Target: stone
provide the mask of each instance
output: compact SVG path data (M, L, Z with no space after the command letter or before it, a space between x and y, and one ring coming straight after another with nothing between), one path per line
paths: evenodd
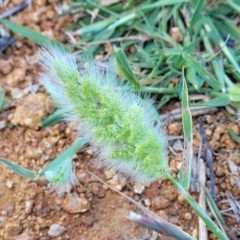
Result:
M26 201L25 202L25 213L27 214L31 214L33 210L33 206L34 204L33 200L28 200Z
M6 187L10 189L14 188L13 187L13 182L12 181L8 179L7 181L6 179Z
M171 135L177 136L181 134L182 130L182 126L177 122L176 122L169 124L168 129L168 134Z
M83 225L88 226L92 226L93 225L95 221L93 217L94 216L89 215L91 216L82 216L80 219L80 221Z
M105 193L102 187L102 184L97 182L95 182L91 184L91 190L93 194L101 198L105 196Z
M192 218L192 214L188 212L186 214L185 212L184 218L187 220L191 220Z
M5 226L5 236L7 240L9 237L13 237L19 235L22 231L22 226L18 223L7 223Z
M6 211L6 215L9 217L12 216L15 210L15 206L14 202L9 202L5 204L4 209Z
M168 188L161 191L161 194L165 196L165 197L171 201L175 201L176 200L178 196L178 192L176 191L175 187L170 187L172 188Z
M141 194L144 192L145 188L145 186L139 183L135 183L133 186L133 189L134 193Z
M171 37L178 42L181 42L183 39L182 32L181 34L181 29L177 27L172 27L170 30Z
M51 237L56 237L62 235L64 233L66 229L63 227L57 224L52 224L49 229L48 231L48 235Z
M148 199L144 199L143 201L146 206L149 207L151 206L151 202L150 199L146 198Z
M113 178L106 182L112 187L115 188L120 191L126 186L127 182L126 176L125 178L123 175L119 174L115 174L113 177Z
M63 202L62 207L66 212L71 213L80 213L88 211L89 207L90 209L90 204L87 199L80 197L79 197L75 194L67 194Z
M11 60L7 60L1 59L0 62L0 73L4 75L5 75L9 74L12 70L13 69L12 62Z
M13 240L30 240L34 239L27 234L27 233L23 233L19 235L14 237Z
M4 129L5 128L7 124L6 120L1 120L0 123L0 129Z
M112 179L110 178L114 178L113 177L116 173L114 169L113 168L109 168L111 169L108 169L104 171L105 177L107 180Z
M25 69L21 68L15 68L13 71L6 76L6 81L7 85L11 86L12 87L16 87L20 84L19 83L25 80L25 73L26 75Z
M162 196L159 196L155 197L152 201L152 207L155 211L156 210L164 209L170 206L171 204L171 202L166 198Z
M89 182L90 177L88 173L89 172L81 171L83 172L78 172L77 171L76 176L78 180L81 184L85 184Z
M50 113L50 109L48 105L49 103L48 97L42 93L39 93L35 94L31 94L23 97L18 103L12 118L11 121L13 125L19 125L27 127L33 129L37 130L38 129L43 118L44 118Z

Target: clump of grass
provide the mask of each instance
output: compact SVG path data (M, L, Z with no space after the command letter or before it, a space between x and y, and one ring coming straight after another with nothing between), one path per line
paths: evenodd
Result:
M129 53L129 60L133 69L142 69L134 73L142 86L146 86L141 90L153 93L158 93L162 95L158 107L159 108L174 97L181 97L181 83L175 84L171 83L173 79L180 79L182 67L186 67L186 79L190 95L194 93L209 95L210 102L199 101L190 103L192 107L217 106L226 106L232 102L239 109L239 100L236 96L235 84L240 82L239 52L240 31L237 26L240 13L240 7L239 2L233 0L225 1L218 0L212 1L201 1L169 0L155 1L151 0L145 1L117 1L103 5L98 2L78 0L72 0L72 9L85 13L85 9L97 10L97 14L93 19L90 14L83 14L77 23L68 29L74 29L73 35L81 35L81 41L75 43L80 52L90 50L97 54L104 54L104 45L113 43L121 47L124 51ZM167 86L171 86L171 91L167 91ZM130 51L134 47L135 51Z

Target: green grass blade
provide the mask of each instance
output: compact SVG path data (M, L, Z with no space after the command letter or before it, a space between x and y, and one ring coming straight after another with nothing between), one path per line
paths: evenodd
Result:
M217 78L222 86L226 85L225 84L224 77L224 72L223 68L220 64L220 60L212 59L211 62L213 69ZM204 46L210 57L214 56L215 53L209 40L208 36L204 30L203 28L201 31L201 35L203 38L203 42ZM225 91L224 87L222 88L223 92Z
M41 45L48 45L57 46L66 49L69 47L55 40L49 38L43 35L42 34L28 28L17 24L11 21L3 19L0 19L0 23L2 23L8 28L12 31L25 37Z
M184 137L184 145L183 160L179 174L179 182L183 187L184 189L188 190L190 186L191 180L192 161L193 157L193 128L192 117L189 105L189 101L188 90L186 80L184 75L184 71L183 70L182 79L182 101L182 118Z
M81 28L80 29L75 31L74 34L75 35L79 35L91 33L99 32L103 30L105 28L109 26L109 24L110 24L115 20L111 19L105 19L107 20L103 20L92 24Z
M237 143L240 143L240 136L237 135L232 129L228 129L229 137L230 135L231 139Z
M162 1L157 1L151 4L148 4L147 6L147 4L140 9L143 10L154 9L158 7L162 7L171 5L175 5L175 4L188 2L188 0L160 0Z
M197 106L206 107L204 106L213 107L221 107L229 105L231 103L229 97L226 95L218 97L217 97L206 102L200 103L195 103L191 104L191 107L199 107Z
M134 85L136 89L140 89L140 87L141 87L139 82L136 78L131 68L128 60L123 50L114 46L114 51L116 62L116 66L119 74L121 75L127 80Z
M0 93L0 113L1 113L6 105L9 101L5 99L4 100L6 92L4 88Z
M226 2L227 2L229 6L235 10L235 11L239 13L237 14L240 14L240 6L238 2L238 4L231 0L227 0Z
M218 208L218 207L212 197L207 188L205 186L204 190L205 189L206 198L208 202L208 204L210 208L218 222L223 231L224 231L225 226L226 226L223 218Z
M196 24L198 22L201 20L203 10L205 2L205 0L199 0L197 4L192 17L191 20L190 25L192 29Z
M240 92L240 88L237 86L232 86L234 87L230 87L228 90L228 95L230 100L236 103L239 103L240 101L240 94L239 96Z
M47 171L53 169L64 162L69 160L69 158L72 158L75 153L85 144L87 143L87 138L82 138L80 139L74 143L67 149L63 152L55 159L48 165L43 169L41 170L37 176L38 177L42 176Z
M216 25L217 29L223 34L227 37L229 35L232 37L230 38L234 38L239 41L240 41L240 32L239 28L234 25L234 23L233 23L226 18L225 17L221 17L221 21L214 21L214 25Z
M207 71L192 57L189 54L185 52L183 52L182 55L184 59L189 65L193 67L198 74L216 91L218 91L222 89L222 85Z
M212 18L206 17L203 18L205 28L208 33L209 36L215 44L218 44L221 48L225 55L228 59L234 66L238 72L240 72L240 68L236 57L234 53L227 47L225 42L223 40L220 34L216 28L214 24L211 19Z
M29 179L35 179L37 175L33 172L18 165L13 163L10 161L6 159L0 158L0 163L4 164L5 165L11 169L11 170L20 175Z
M207 227L209 229L216 235L219 240L229 240L229 239L223 230L222 232L221 230L216 224L209 216L199 205L194 199L182 186L182 185L177 182L169 173L166 177L173 183L185 198L186 200L192 207L196 212L198 216L200 216L202 220L203 220Z
M186 71L186 75L187 79L193 86L196 90L199 90L199 86L197 80L197 75L195 70L192 66L188 66L190 67L187 67Z
M64 119L63 115L63 111L62 109L58 109L50 115L41 122L41 127L47 127L52 126L58 123L63 121Z
M107 28L107 30L115 29L117 27L130 21L131 20L135 19L137 16L137 14L136 13L132 13L132 14L127 15L123 17L116 21Z
M200 42L202 39L199 37L197 38L192 42L190 43L186 46L184 46L183 51L186 52L190 53L193 52L196 47L199 46Z

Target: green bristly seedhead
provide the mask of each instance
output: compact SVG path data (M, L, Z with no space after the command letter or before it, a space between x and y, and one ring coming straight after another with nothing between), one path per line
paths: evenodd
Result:
M70 192L71 188L77 184L79 182L78 181L74 173L74 171L72 165L72 160L73 159L69 158L59 165L46 171L44 174L45 178L49 181L53 189L56 190L60 194L58 195L62 195L66 192Z
M115 167L115 169L125 173L137 181L148 183L153 181L168 173L168 163L166 149L166 139L161 128L161 121L156 121L155 112L152 102L147 95L143 98L133 92L133 88L118 81L115 73L111 72L106 72L95 66L93 62L88 61L88 68L79 70L74 57L68 53L58 49L48 48L50 49L43 49L40 53L40 58L46 72L44 76L44 84L52 96L57 106L64 109L66 119L75 121L77 128L81 134L90 135L91 143L99 149L97 160L106 167Z

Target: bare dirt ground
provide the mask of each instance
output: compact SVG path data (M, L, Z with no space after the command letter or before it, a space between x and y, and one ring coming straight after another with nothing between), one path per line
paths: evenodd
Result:
M146 187L128 182L125 176L113 172L97 170L94 166L91 146L90 148L82 150L76 155L74 161L77 177L81 185L77 186L71 193L66 195L61 199L54 193L48 194L49 188L48 183L43 179L36 181L30 181L19 176L4 166L0 164L0 239L30 240L65 239L77 240L154 239L152 232L126 219L130 211L140 212L136 207L121 196L109 189L87 172L92 172L111 185L116 187L128 196L148 207L158 215L198 238L198 217L168 180L162 179ZM38 123L55 109L48 95L38 81L40 69L37 63L36 53L38 46L30 41L15 35L16 44L8 47L0 56L0 90L5 88L7 92L8 104L0 115L0 157L12 160L13 162L37 172L73 143L75 137L70 126L63 122L52 127L40 128ZM222 112L218 112L213 115L204 115L204 125L206 134L214 153L214 168L218 205L221 211L230 208L226 195L227 190L232 195L236 201L240 199L240 192L239 175L231 173L230 166L234 166L237 172L240 167L239 146L228 136L227 128L232 129L238 136L240 124L235 121L229 121ZM56 9L58 0L35 0L31 6L11 18L13 21L39 31L62 42L67 42L67 37L60 31L65 27L69 26L72 20L71 15L59 18ZM169 162L176 178L182 159L182 153L179 147L179 140L170 141L172 151L169 155ZM240 228L239 222L240 214L236 220L236 213L229 211L232 216L223 216L230 231L234 231ZM171 120L168 126L168 134L178 136L182 135L181 121ZM195 119L195 128L194 147L197 154L200 145L199 126ZM165 112L179 108L179 103L172 102L161 110ZM4 8L0 9L1 13L23 1L13 0ZM216 239L210 232L209 239ZM197 199L198 193L191 194ZM171 239L165 237L159 239ZM209 178L207 184L209 188Z

